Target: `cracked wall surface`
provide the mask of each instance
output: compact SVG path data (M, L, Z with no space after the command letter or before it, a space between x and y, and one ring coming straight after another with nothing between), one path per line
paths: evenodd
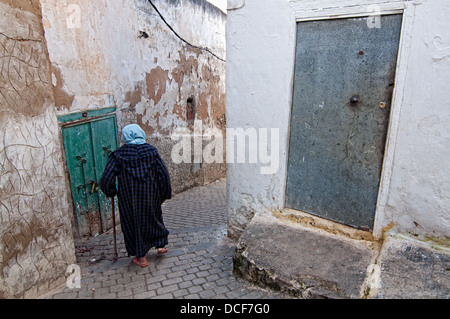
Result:
M171 158L173 142L170 135L181 127L193 133L193 120L200 120L204 130L215 128L225 134L225 63L202 50L185 44L171 32L146 0L91 1L83 0L64 1L46 0L0 0L1 17L0 22L0 298L33 298L64 282L68 265L75 262L72 219L73 210L61 132L56 116L115 106L119 132L124 125L136 122L147 132L147 141L157 147L171 172L174 192L210 182L225 175L226 163L203 163L196 166L192 163L174 164ZM225 14L204 0L154 0L156 4L167 20L186 40L201 47L207 47L221 58L225 59ZM189 121L186 115L188 100L195 104L195 117Z
M67 265L75 261L74 249L70 218L71 214L67 195L65 176L52 90L50 67L41 19L40 5L38 1L17 1L1 0L0 9L4 18L0 19L0 298L32 298L64 282Z

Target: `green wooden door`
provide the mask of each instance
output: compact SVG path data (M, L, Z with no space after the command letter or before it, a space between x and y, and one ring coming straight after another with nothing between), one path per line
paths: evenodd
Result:
M109 154L116 149L118 144L115 117L105 119L91 122L92 143L93 149L95 168L95 173L97 177L96 183L99 183L107 161ZM99 199L99 208L103 229L106 230L112 228L111 205L111 201L100 191L97 192Z
M112 228L111 206L111 202L98 188L98 184L105 166L109 154L116 149L118 144L117 140L116 119L114 115L82 123L66 125L63 129L63 136L67 166L69 171L74 208L80 236L94 236Z

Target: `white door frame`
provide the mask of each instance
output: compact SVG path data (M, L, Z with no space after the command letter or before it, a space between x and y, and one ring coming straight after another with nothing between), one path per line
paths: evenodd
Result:
M395 84L391 106L390 117L387 134L385 150L378 194L375 216L374 226L372 232L373 236L379 238L383 237L383 228L387 226L390 221L385 209L388 197L392 172L400 117L407 70L407 59L410 48L410 42L415 14L415 6L421 3L421 0L342 0L290 0L291 12L292 32L296 32L296 23L302 21L344 18L362 17L403 13L403 19L396 70ZM294 73L295 61L295 35L291 44L294 64L292 67L292 82ZM292 105L293 84L291 87L290 104ZM289 150L289 137L287 141L286 149ZM287 175L284 180L287 181Z

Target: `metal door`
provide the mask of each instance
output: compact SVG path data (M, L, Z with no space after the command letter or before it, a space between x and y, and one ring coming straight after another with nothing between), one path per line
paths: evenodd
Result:
M63 127L63 137L66 156L66 160L70 178L73 201L80 236L94 236L103 232L111 228L112 224L111 209L111 201L105 197L103 193L98 191L98 183L104 169L108 155L118 147L117 139L116 120L114 115L77 124L70 124Z
M286 206L345 224L365 229L372 229L382 166L393 88L402 19L402 15L386 15L380 17L380 28L369 28L366 18L354 18L301 22L297 23L297 38L288 164L288 171L286 191Z

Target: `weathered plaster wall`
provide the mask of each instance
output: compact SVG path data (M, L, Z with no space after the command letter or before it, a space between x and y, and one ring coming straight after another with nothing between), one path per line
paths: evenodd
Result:
M242 1L228 1L228 8L239 8L235 10L228 10L226 39L227 43L227 91L226 102L227 126L235 128L280 128L280 163L278 172L274 174L261 174L259 165L247 162L242 164L235 161L229 164L227 174L228 210L228 234L233 237L238 237L256 212L261 213L284 207L284 191L287 149L286 150L289 122L291 82L293 69L293 52L294 34L287 1ZM229 142L227 148L229 153Z
M208 182L225 175L226 165L203 164L197 172L192 163L173 164L171 158L171 151L174 143L169 136L178 128L187 128L192 131L192 126L186 118L186 107L188 98L193 98L196 109L196 119L202 120L204 128L225 128L225 64L208 53L188 46L175 37L146 0L107 0L95 1L81 0L71 1L41 0L43 11L43 21L49 50L58 115L111 106L118 106L117 116L120 136L120 128L129 123L138 123L147 132L147 141L158 148L171 173L175 192L191 186ZM203 0L154 0L155 5L180 36L195 45L207 48L225 60L225 13ZM149 37L141 36L144 31Z
M237 238L256 212L264 214L283 210L286 178L286 167L295 47L296 18L330 17L338 14L347 15L360 14L372 10L367 5L376 5L383 11L404 9L404 22L399 63L382 179L374 231L375 236L381 236L384 226L394 226L391 230L426 237L448 237L450 232L450 185L448 181L450 174L450 137L449 122L450 90L448 76L450 69L450 31L448 19L450 8L446 0L417 0L411 1L365 0L276 1L228 0L228 9L227 22L227 127L276 127L280 129L280 163L278 172L271 175L261 175L258 164L231 164L228 169L229 221L229 233Z
M41 9L38 1L10 1L1 0L0 5L1 16L0 21L0 298L32 298L64 282L66 269L69 264L75 262L74 246L70 221L71 213L67 196L61 149L56 121L55 104L52 90L50 67L41 19Z
M404 69L404 91L398 94L397 104L399 111L397 132L391 131L393 160L392 167L387 166L385 174L387 182L383 185L388 190L386 196L382 197L376 226L380 229L392 221L397 231L428 237L450 237L450 115L450 24L449 20L450 8L448 1L442 0L424 1L414 7L410 14L407 37L403 57Z

